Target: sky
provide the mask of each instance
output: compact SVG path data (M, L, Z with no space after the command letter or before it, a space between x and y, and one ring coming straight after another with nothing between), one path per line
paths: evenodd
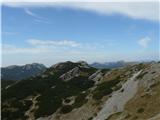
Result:
M56 2L50 3L42 3L6 3L2 4L1 14L2 20L2 36L1 40L2 50L2 66L19 65L36 62L44 64L48 66L52 65L58 62L67 61L78 61L83 60L89 63L96 62L104 62L124 60L129 61L158 60L160 59L159 46L159 15L158 10L159 10L157 2L102 2L96 3L92 2L88 3L83 2L75 3L70 2L68 3L60 3Z

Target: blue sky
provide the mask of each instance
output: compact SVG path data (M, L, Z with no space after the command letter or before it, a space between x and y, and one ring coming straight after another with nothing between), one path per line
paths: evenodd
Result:
M158 8L157 3L126 3L123 5L120 3L115 3L95 4L91 3L71 4L42 4L44 3L36 4L30 4L22 3L20 4L4 4L2 7L2 66L6 66L14 64L24 64L28 63L39 62L49 66L58 62L69 60L74 61L84 60L90 63L97 61L98 62L102 62L123 60L127 61L150 60L155 60L159 59L159 27Z

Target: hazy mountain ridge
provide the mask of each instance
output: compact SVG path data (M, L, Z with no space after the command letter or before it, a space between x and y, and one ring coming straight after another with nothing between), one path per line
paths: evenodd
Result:
M114 69L98 69L91 67L85 62L83 61L75 63L68 61L66 62L60 63L50 67L43 74L20 81L12 86L2 90L2 120L19 119L24 120L28 119L36 120L34 119L43 120L99 120L131 120L135 119L140 120L148 120L154 116L157 117L159 113L160 109L160 104L159 100L160 94L159 90L160 86L160 63L153 62L151 63L143 63L134 65L130 65L122 68ZM130 108L133 107L134 109Z
M124 67L128 65L132 65L140 63L141 62L128 62L122 61L118 61L116 62L106 62L102 63L98 62L95 62L93 63L89 65L96 68L115 68Z
M33 64L28 64L20 66L16 65L14 65L6 67L2 67L1 70L1 79L4 80L20 80L28 78L32 76L40 74L46 70L46 68L43 64L35 63L31 63Z

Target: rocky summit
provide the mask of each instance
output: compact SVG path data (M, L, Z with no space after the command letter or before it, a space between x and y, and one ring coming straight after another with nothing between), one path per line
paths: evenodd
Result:
M4 120L160 120L160 62L155 62L141 63L126 65L123 67L111 69L100 69L89 66L86 62L80 61L76 63L68 61L59 63L48 68L42 73L36 76L32 76L26 79L12 84L2 89L2 101L1 107L2 115L1 119Z

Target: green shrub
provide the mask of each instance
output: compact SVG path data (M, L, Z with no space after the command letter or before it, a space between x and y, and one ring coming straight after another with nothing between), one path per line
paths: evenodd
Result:
M73 105L74 108L76 108L80 107L87 102L86 95L87 97L87 93L81 93L76 97L75 102Z
M139 70L143 69L145 66L145 64L141 63L139 64L135 67Z
M106 72L110 71L110 69L104 68L100 71L103 73L107 73Z
M144 108L139 108L137 111L137 113L143 113L144 112Z
M49 92L45 94L47 95L43 95L38 98L38 102L37 105L39 106L37 110L35 112L35 116L36 118L41 117L48 115L50 115L54 113L60 106L61 108L62 101L61 97L57 96L54 95L54 93L53 95L51 91L47 91Z
M94 117L90 117L89 119L88 117L88 120L92 120L93 118Z
M71 105L67 105L63 106L60 110L61 113L65 114L71 112L73 108Z
M26 110L28 110L32 104L32 102L28 100L25 100L24 103L16 100L17 99L11 99L10 102L10 106L5 106L3 103L2 106L3 109L1 114L3 119L9 120L18 119L18 118L22 120L26 120L27 117L25 115ZM14 111L12 111L12 108L16 110Z
M1 80L1 88L3 89L9 85L11 85L17 81L14 80Z
M120 82L119 80L115 79L113 80L104 82L98 85L94 92L93 93L93 98L97 100L101 99L103 96L108 95L111 93L112 93L113 89L112 91L112 87L113 87Z

